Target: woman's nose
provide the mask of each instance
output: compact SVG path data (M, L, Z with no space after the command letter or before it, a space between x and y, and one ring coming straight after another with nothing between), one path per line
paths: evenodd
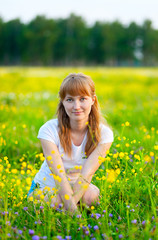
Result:
M80 107L80 105L79 101L74 101L74 109L79 109Z

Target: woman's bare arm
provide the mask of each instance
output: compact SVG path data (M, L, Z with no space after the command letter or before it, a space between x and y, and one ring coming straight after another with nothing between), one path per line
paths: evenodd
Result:
M44 155L46 159L48 165L52 173L59 177L53 179L55 180L57 186L59 186L59 194L64 204L65 209L74 212L77 210L77 206L74 199L73 195L73 191L66 177L66 175L63 163L57 147L56 145L49 141L48 140L40 139L41 141L42 146ZM65 198L65 194L69 196L69 200L67 196L67 201Z
M94 174L97 170L101 164L101 163L98 158L101 156L101 157L105 157L106 155L107 150L109 150L111 146L112 143L106 143L104 144L99 144L96 148L90 155L87 159L83 167L81 172L81 176L78 178L73 187L75 203L77 204L84 194L85 193L88 186L91 181Z

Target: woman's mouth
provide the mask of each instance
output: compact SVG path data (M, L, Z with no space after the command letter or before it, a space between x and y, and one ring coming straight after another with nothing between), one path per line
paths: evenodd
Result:
M82 113L83 112L72 112L76 115L78 115Z

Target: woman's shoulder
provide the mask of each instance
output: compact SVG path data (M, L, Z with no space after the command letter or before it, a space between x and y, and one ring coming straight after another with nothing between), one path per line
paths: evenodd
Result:
M53 128L58 128L58 119L51 119L46 122L41 126L42 128L46 127Z
M100 123L101 137L101 143L113 142L114 140L114 136L112 128L110 126L103 123Z
M40 127L37 138L41 138L47 140L48 140L56 144L57 146L58 142L58 120L56 119L53 119L49 120Z
M112 127L105 123L101 122L100 123L100 129L103 130L112 131L113 133Z

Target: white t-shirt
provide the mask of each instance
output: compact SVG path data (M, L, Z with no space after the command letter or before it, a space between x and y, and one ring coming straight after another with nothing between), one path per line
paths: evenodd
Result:
M85 147L87 139L87 131L82 142L80 146L75 146L72 141L72 154L71 158L65 153L63 148L61 145L58 133L58 119L53 119L48 121L39 129L39 130L37 138L39 138L47 140L55 144L56 144L62 159L64 167L66 171L69 169L73 168L76 166L83 166L86 160L85 151ZM39 183L41 187L47 186L51 187L55 187L55 183L54 179L52 175L49 175L52 173L47 164L46 160L45 159L39 171L36 175L34 179L35 183ZM114 139L112 130L108 127L101 123L100 122L101 134L101 139L100 143L102 144L104 143L113 142Z

